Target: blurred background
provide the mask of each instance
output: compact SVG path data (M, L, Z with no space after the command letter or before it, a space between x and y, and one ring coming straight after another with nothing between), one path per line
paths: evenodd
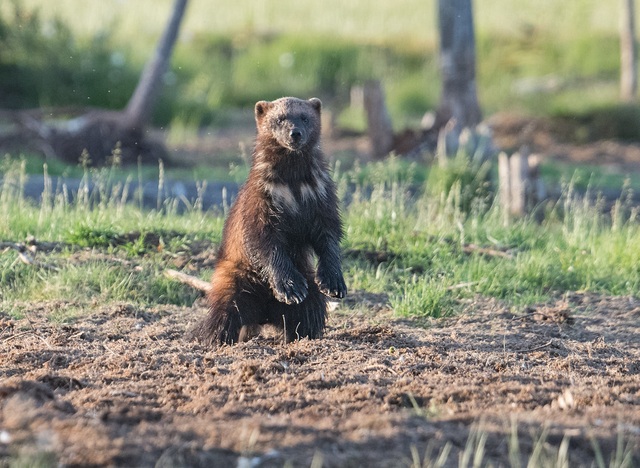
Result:
M149 163L160 157L169 165L187 167L189 176L230 178L230 165L246 162L254 132L252 109L256 101L289 95L322 98L327 119L325 147L331 158L344 160L345 164L373 158L362 91L367 82L379 83L396 144L391 150L428 163L435 150L433 144L423 144L443 98L437 0L399 0L394 2L355 0L294 1L289 0L217 2L190 0L184 13L169 65L163 72L148 127L160 146L151 145ZM606 184L619 185L631 175L632 186L640 157L640 109L634 96L621 97L621 70L622 18L630 2L573 1L479 0L472 3L475 40L475 84L483 122L491 126L495 149L513 152L523 148L541 157L543 177L554 179L583 169ZM147 62L152 58L175 7L172 0L4 0L0 6L0 150L14 157L26 157L35 172L48 157L50 171L68 174L81 158L74 147L60 158L60 149L34 145L31 132L36 124L38 136L93 109L121 111L126 108ZM37 123L25 124L25 109ZM33 115L33 109L48 109L46 115ZM103 160L92 155L95 164Z

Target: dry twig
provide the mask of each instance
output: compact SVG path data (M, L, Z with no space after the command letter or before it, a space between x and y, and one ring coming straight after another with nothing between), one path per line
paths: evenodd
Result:
M210 288L210 283L193 276L171 269L167 269L164 273L167 277L178 281L188 285L196 289L204 292L208 292Z
M36 260L35 256L38 250L38 246L35 242L35 240L28 240L28 244L20 243L0 243L0 248L4 249L1 253L5 253L12 249L17 251L18 255L17 259L13 262L12 267L18 260L28 265L48 270L57 271L60 269L53 265Z

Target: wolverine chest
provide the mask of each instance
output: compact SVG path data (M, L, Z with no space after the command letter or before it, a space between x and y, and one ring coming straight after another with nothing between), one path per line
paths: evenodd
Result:
M323 179L313 179L296 183L268 182L263 185L263 189L265 193L265 198L273 214L287 218L304 219L313 214L326 203L328 186Z

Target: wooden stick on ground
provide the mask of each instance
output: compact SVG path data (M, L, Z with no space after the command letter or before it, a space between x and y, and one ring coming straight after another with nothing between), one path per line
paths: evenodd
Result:
M26 245L22 243L0 243L0 249L4 248L0 253L5 253L12 249L17 251L18 255L17 259L12 264L13 267L19 260L25 264L52 271L59 271L59 268L53 265L38 261L35 257L38 248L34 245Z
M210 288L210 283L193 276L172 269L168 269L164 271L165 276L183 283L188 285L196 289L204 292L208 292Z
M19 260L25 264L37 267L48 270L55 271L59 271L59 268L53 265L38 261L31 255L26 251L18 251L18 256Z

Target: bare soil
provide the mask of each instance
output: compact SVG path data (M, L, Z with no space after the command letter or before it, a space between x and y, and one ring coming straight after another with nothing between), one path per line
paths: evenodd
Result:
M428 446L434 458L447 443L451 449L446 466L458 466L459 456L477 433L485 434L484 460L498 466L510 465L508 440L517 429L521 461L525 464L543 428L547 433L542 450L557 451L564 436L569 437L569 454L573 466L592 465L596 446L607 463L621 441L640 463L640 301L632 298L577 294L515 314L499 301L480 299L469 302L460 316L420 324L394 318L386 305L386 297L356 292L331 315L325 338L283 345L277 333L267 333L243 344L210 349L185 339L186 330L207 312L200 301L192 307L138 308L128 304L91 307L81 319L69 324L52 324L47 317L52 310L74 305L65 303L32 303L25 318L16 321L0 311L0 465L35 452L47 452L62 466L285 466L382 466L411 466L413 449L422 458Z

